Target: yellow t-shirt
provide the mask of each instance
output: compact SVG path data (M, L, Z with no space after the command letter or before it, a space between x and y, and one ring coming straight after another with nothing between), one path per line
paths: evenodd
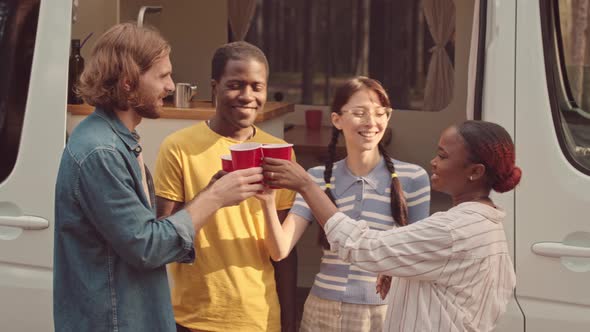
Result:
M274 276L274 270L264 243L265 233L265 222L259 201L253 197L236 206L228 207L218 210L198 233L195 238L196 261L193 265L173 263L168 266L173 279L172 302L177 323L189 328L212 331L280 331L280 310ZM155 171L155 189L158 196L178 202L188 202L209 183L210 179L221 167L220 155L229 154L229 146L240 142L219 135L210 129L204 121L172 134L165 139L160 148ZM287 190L277 190L276 197L278 210L289 209L293 204L295 193ZM257 128L255 136L247 141L263 143L285 143Z

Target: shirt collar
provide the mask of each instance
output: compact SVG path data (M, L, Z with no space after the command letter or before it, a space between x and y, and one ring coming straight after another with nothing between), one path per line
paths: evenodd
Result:
M367 185L377 191L381 195L385 194L386 189L390 186L390 173L387 169L382 156L374 168L365 176L356 176L350 171L346 164L346 158L335 163L333 172L335 180L339 183L334 188L336 195L340 196L354 184L354 183L360 179L364 181Z
M104 119L109 125L115 133L124 143L130 151L134 151L138 155L142 149L139 143L140 137L136 131L131 132L120 120L113 111L108 111L98 107L96 107L95 112L96 115Z
M458 209L471 212L469 213L475 213L479 214L495 223L502 222L506 216L506 212L502 209L498 207L496 208L483 203L470 201L471 202L465 202L458 205L451 209Z

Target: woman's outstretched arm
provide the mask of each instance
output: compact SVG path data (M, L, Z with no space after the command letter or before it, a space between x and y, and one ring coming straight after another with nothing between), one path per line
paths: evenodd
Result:
M280 261L287 257L303 234L309 223L308 221L295 214L289 213L282 223L280 219L276 208L275 197L275 190L266 187L263 191L258 193L256 197L261 203L262 208L265 218L266 225L265 230L266 234L265 239L265 244L273 261Z
M443 214L437 217L430 217L418 223L403 227L386 231L371 230L363 220L354 220L339 212L336 207L318 185L312 180L304 169L295 162L266 158L263 167L266 183L300 192L319 223L325 230L332 249L337 252L340 258L368 271L394 276L415 278L425 280L434 280L440 275L452 253L453 240L450 231L447 226L448 220Z
M319 224L323 227L329 218L338 212L337 207L333 204L329 198L316 183L312 180L308 174L300 165L293 161L270 158L265 158L263 168L266 183L270 185L288 189L298 192L303 197Z

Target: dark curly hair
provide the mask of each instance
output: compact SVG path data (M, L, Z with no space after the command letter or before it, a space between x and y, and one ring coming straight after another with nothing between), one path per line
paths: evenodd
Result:
M248 60L252 59L264 64L268 75L269 71L269 65L266 57L262 50L255 46L245 41L238 41L225 44L220 47L216 50L212 59L212 71L211 75L213 80L219 81L223 75L226 65L229 60Z

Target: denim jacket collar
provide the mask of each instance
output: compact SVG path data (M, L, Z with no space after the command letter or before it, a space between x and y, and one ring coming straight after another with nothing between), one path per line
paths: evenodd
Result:
M96 107L95 111L96 115L104 119L124 143L127 148L132 151L137 155L141 152L142 149L139 143L139 136L136 131L131 132L121 121L113 111L108 111L98 107Z
M336 193L339 197L358 180L362 180L368 185L382 195L384 194L389 185L389 179L383 178L383 174L389 174L389 173L381 155L379 162L366 176L356 176L350 171L346 164L346 159L341 160L335 164L334 172L334 176L338 184L335 188Z

